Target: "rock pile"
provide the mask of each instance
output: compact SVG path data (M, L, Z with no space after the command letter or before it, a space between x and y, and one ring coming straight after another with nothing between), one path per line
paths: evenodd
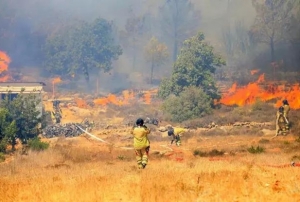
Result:
M83 129L85 130L89 127L88 126L84 124L74 123L68 123L66 124L58 124L50 125L43 129L43 136L47 138L60 137L58 136L73 137L78 136L84 133L75 125L77 125Z
M158 126L160 121L156 118L151 118L147 117L145 120L145 124L152 124Z

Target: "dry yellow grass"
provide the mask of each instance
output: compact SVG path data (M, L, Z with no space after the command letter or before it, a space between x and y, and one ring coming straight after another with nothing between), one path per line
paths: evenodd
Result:
M268 149L266 153L255 155L246 152L232 156L220 157L220 161L212 161L208 158L194 157L192 153L194 148L204 146L206 142L198 142L194 139L189 140L187 148L187 143L172 156L168 157L163 157L152 152L150 156L150 161L148 167L142 171L137 169L133 150L123 150L115 148L111 149L105 145L81 137L70 139L52 140L50 149L43 152L32 152L24 156L16 154L13 160L0 164L0 201L26 202L45 201L49 202L60 201L128 201L132 202L163 201L285 201L300 201L300 171L299 167L289 167L283 168L273 167L267 165L282 165L290 162L291 156L297 154L297 151L291 153L273 152L271 147L288 147L287 143L283 144L282 141L289 141L288 136L266 144ZM150 150L164 150L160 146L163 142L153 142ZM210 138L210 141L222 142L222 137ZM223 142L231 142L234 140L223 136ZM227 149L226 143L224 147L219 145L217 149ZM176 157L180 156L183 161L176 161ZM234 149L238 150L242 145L236 145Z

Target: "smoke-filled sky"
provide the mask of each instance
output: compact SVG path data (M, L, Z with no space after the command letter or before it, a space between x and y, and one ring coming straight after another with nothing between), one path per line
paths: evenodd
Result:
M170 54L172 56L172 41L169 41L170 36L166 35L165 30L162 32L162 21L165 19L159 18L161 15L159 8L165 4L168 0L63 0L4 0L0 0L0 4L5 5L0 10L6 15L2 20L0 14L0 22L6 24L3 29L7 28L6 32L10 35L15 35L12 39L0 39L0 49L8 52L12 59L12 66L20 67L29 66L40 66L43 60L39 48L43 40L43 35L51 35L56 32L59 28L71 22L75 19L90 22L99 17L109 20L114 22L119 32L124 29L127 19L133 16L140 16L147 15L152 17L151 26L151 30L147 33L139 43L138 52L142 53L145 46L153 34L169 46ZM196 26L192 29L204 31L206 38L214 45L217 50L222 51L221 44L221 35L222 26L227 22L229 15L232 22L237 19L245 22L249 27L253 21L255 14L251 5L251 1L231 0L192 0L194 7L200 17L196 22L191 22ZM130 77L135 77L127 73L131 71L132 61L132 53L124 47L123 54L115 64L115 68L118 72L126 74ZM145 62L142 55L137 55L137 65L144 73ZM171 63L165 72L171 71ZM228 2L230 2L229 6L230 10L228 10ZM102 80L107 80L107 77Z
M18 67L29 66L41 66L43 59L39 49L46 35L50 36L63 26L73 22L75 20L91 22L95 19L100 17L114 22L118 33L125 29L125 25L128 18L135 16L136 17L150 16L151 20L145 22L152 28L145 33L138 42L137 51L137 63L138 69L130 76L128 72L132 72L132 51L122 43L123 52L122 56L114 64L114 68L117 72L128 75L123 79L126 84L128 79L135 78L133 75L139 75L146 71L148 67L143 57L143 50L150 38L154 36L167 45L172 56L172 41L163 28L162 24L164 19L160 9L168 0L66 0L0 0L0 50L6 51L11 57L14 65ZM220 53L224 56L226 55L224 48L222 32L225 24L230 23L233 27L237 21L242 22L245 29L249 30L254 21L256 13L252 5L252 0L191 0L193 6L198 18L193 20L191 29L204 32L208 41L215 47L216 51ZM159 69L158 73L170 72L172 67L172 63L167 63L168 67ZM185 37L190 37L194 32L185 33ZM11 35L15 37L9 38L4 36ZM123 81L122 80L118 74L119 81ZM104 80L110 79L106 77Z
M17 3L14 1L10 1L10 9L15 9L18 17L26 16L30 16L30 22L28 24L41 26L41 23L47 23L51 24L63 19L75 18L83 20L90 21L98 17L102 17L109 20L114 20L121 30L130 14L130 9L137 16L150 13L156 16L158 12L158 7L163 5L165 1L153 0L84 0L86 1L78 0L24 0ZM242 20L249 24L253 22L254 16L254 9L252 8L250 0L241 1L237 0L229 0L230 4L228 11L228 0L193 0L196 9L200 11L203 24L203 31L217 30L222 25L224 18L229 12L230 17L232 20L237 19Z

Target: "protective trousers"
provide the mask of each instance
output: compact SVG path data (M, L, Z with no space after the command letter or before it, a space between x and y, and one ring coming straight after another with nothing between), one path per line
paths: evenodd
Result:
M283 116L282 115L277 119L276 126L276 135L279 135L280 133L280 132L284 135L286 135L288 128L287 129L287 124Z
M145 168L148 162L148 156L150 148L151 147L148 147L140 149L135 149L137 163L139 168Z
M172 144L175 140L176 145L179 146L181 145L181 140L179 135L174 135L172 140L171 143Z

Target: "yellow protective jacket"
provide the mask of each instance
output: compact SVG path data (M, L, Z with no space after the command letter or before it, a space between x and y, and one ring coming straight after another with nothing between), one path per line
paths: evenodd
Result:
M174 128L174 135L179 135L184 132L186 132L186 129L184 128Z
M284 115L287 119L288 117L288 115L290 110L290 106L288 105L283 105L284 111Z
M132 129L131 133L134 137L134 148L137 149L142 149L147 147L150 146L150 142L148 138L148 134L150 134L150 130L148 128L141 126L137 126Z

